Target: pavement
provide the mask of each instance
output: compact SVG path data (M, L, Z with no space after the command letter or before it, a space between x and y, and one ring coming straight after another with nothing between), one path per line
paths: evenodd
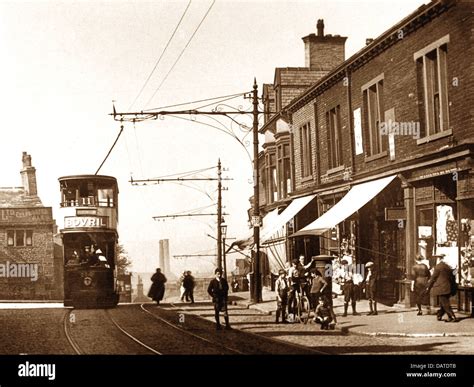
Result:
M453 309L459 321L455 323L447 323L443 321L438 321L435 314L436 309L432 308L430 315L425 308L422 315L418 317L416 308L405 308L397 305L391 306L378 303L378 315L368 317L369 305L367 300L362 300L357 303L357 311L362 315L354 317L350 306L348 317L342 317L343 309L343 299L340 295L334 300L334 308L337 318L336 330L341 334L350 334L370 336L403 337L421 338L426 337L474 337L474 319L467 314L459 313ZM235 305L256 310L263 314L275 314L276 308L275 293L265 287L262 292L262 302L257 304L250 301L248 292L231 293L229 299ZM324 331L330 333L337 333L329 331Z

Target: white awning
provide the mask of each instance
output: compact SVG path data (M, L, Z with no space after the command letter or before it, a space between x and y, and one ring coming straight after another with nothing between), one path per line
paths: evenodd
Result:
M397 176L395 175L355 185L350 190L343 198L325 213L317 219L302 229L291 235L291 237L302 236L316 236L320 235L334 227L357 211L382 191Z
M262 244L270 239L277 232L288 222L300 212L316 195L311 195L294 199L286 209L280 214L276 217L271 219L271 222L267 222L261 232L260 240Z

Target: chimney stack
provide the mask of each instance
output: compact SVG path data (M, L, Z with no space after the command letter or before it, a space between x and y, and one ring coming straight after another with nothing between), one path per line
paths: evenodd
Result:
M322 19L318 19L317 24L317 36L320 37L324 37L324 20Z
M21 172L22 182L25 192L25 196L37 196L36 169L32 166L31 157L27 152L23 152L22 157L22 164L23 166Z
M316 25L317 31L317 35L313 33L303 38L302 38L305 44L305 66L313 70L328 72L332 70L345 60L345 42L347 38L336 35L324 34L324 19L319 19Z
M366 38L366 45L372 44L371 43L375 40L372 38Z

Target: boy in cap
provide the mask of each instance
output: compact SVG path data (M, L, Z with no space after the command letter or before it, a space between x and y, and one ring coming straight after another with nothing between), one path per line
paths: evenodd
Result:
M366 296L369 301L369 305L370 311L367 315L377 315L378 313L377 311L376 292L377 281L376 274L373 269L374 263L370 261L365 264L365 268L367 269L367 273L365 279L365 284Z
M321 330L334 329L335 324L330 324L333 320L333 312L330 304L327 298L325 297L319 300L319 304L316 309L314 321L319 324L321 324Z
M285 310L286 310L288 299L289 286L286 277L286 271L283 269L279 269L279 276L275 282L275 289L277 301L276 319L276 323L279 323L280 314L282 318L282 323L287 323Z

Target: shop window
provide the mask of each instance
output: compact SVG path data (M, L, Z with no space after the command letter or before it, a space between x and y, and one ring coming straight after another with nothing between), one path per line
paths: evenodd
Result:
M433 255L444 254L447 262L454 268L458 267L458 238L459 234L456 216L456 204L433 204L431 205L421 206L417 208L418 242L418 253L430 260L430 267L432 268L437 264L432 257Z
M33 231L29 230L8 230L7 233L7 246L12 247L17 247L32 246L33 244Z
M460 283L464 286L474 286L474 199L467 199L459 201L460 226L459 235L460 249L461 253L460 260Z

